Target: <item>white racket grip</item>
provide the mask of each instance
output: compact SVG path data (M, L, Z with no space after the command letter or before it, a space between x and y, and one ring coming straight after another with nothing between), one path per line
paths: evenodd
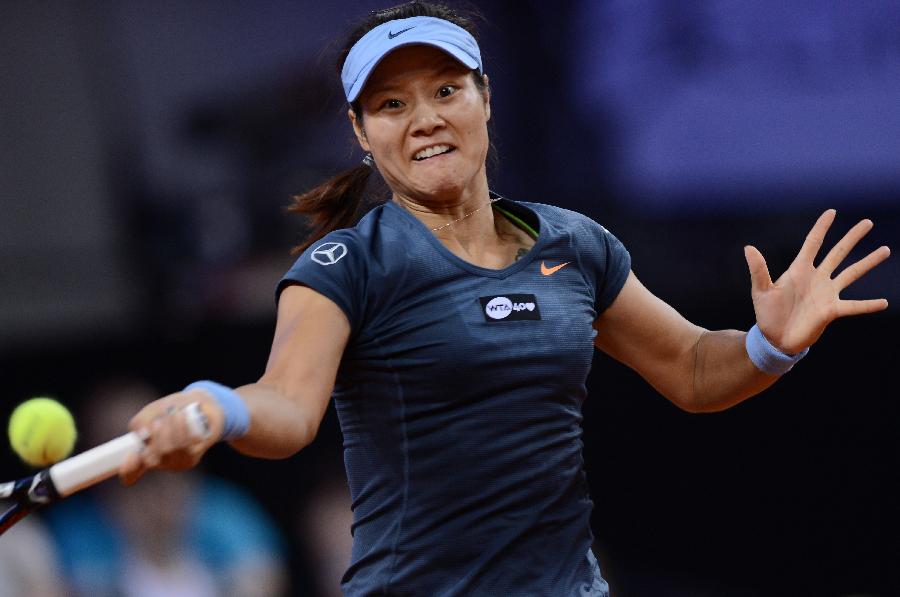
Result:
M55 488L61 497L66 497L88 487L103 481L115 475L118 471L128 454L139 452L145 443L136 432L130 432L49 467L49 474ZM209 435L209 424L206 416L197 403L191 403L183 409L191 434L199 439Z
M100 482L115 475L128 454L140 451L143 446L143 442L137 433L131 432L51 466L49 470L49 474L57 491L61 497L66 497L80 490Z

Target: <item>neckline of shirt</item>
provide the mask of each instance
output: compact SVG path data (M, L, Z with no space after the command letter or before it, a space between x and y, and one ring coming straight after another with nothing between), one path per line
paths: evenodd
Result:
M407 221L415 231L425 238L445 260L466 271L480 276L496 278L506 278L523 269L533 262L546 240L548 228L546 220L537 212L519 203L492 193L491 197L500 197L496 204L512 211L526 210L535 216L539 223L539 235L534 244L524 256L503 269L496 269L486 268L470 263L451 252L423 223L401 206L390 200L386 204L387 208L399 214L401 218Z

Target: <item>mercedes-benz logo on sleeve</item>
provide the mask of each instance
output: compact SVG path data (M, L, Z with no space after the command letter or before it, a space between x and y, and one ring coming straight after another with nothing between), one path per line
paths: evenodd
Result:
M327 242L320 245L313 250L311 254L311 259L317 263L326 266L335 264L346 255L348 251L345 244L338 242Z

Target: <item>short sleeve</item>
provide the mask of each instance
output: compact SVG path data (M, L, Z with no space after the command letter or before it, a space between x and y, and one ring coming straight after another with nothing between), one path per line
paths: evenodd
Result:
M583 238L579 239L579 253L582 264L593 285L595 296L595 309L597 316L611 305L623 287L631 269L631 256L621 241L601 225L585 217Z
M362 318L367 267L365 254L354 230L348 229L331 233L305 250L279 282L276 293L276 301L285 288L294 284L307 286L331 300L345 313L354 331L358 329Z

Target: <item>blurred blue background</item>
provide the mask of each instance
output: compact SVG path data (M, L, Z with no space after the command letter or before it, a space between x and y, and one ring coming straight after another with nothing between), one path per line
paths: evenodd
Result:
M77 408L96 384L118 376L140 377L169 393L200 377L237 385L256 379L264 367L274 320L274 288L302 231L303 223L282 213L290 198L359 160L333 62L350 25L383 2L234 1L104 3L18 3L5 6L0 29L0 367L4 382L3 415L27 396L49 392ZM847 263L884 244L900 247L900 4L890 0L774 2L628 0L540 2L480 1L482 49L493 92L493 135L501 157L491 187L510 198L551 203L587 213L613 231L632 252L635 272L651 290L702 327L748 329L754 321L742 246L753 243L765 254L774 277L788 266L816 217L827 207L839 208L828 246L863 216L877 224ZM900 595L898 382L890 375L900 369L900 260L895 256L844 293L849 298L889 298L888 312L835 323L800 366L765 394L723 414L699 416L679 412L626 369L597 354L585 411L586 459L593 492L598 552L616 595ZM315 445L287 462L250 461L222 447L210 455L206 469L250 490L283 530L290 564L289 595L327 594L316 585L316 548L300 520L317 487L341 474L340 435L331 412ZM25 472L6 455L3 470Z

